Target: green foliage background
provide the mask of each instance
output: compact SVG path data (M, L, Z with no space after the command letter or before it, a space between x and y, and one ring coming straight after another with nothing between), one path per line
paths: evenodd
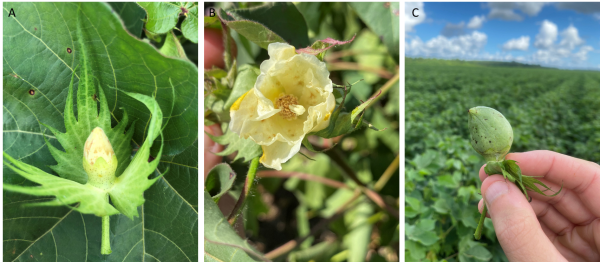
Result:
M494 108L503 113L513 127L514 139L511 152L519 152L545 149L600 163L600 131L600 72L588 71L572 71L532 67L513 63L490 63L406 58L406 209L406 261L508 261L496 239L491 220L486 219L483 239L478 243L473 237L479 215L477 204L481 197L479 191L481 183L478 178L478 173L485 160L470 147L467 123L467 112L469 108L482 105Z

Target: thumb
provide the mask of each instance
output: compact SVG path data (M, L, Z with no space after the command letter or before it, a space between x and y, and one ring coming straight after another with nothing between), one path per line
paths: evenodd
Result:
M544 233L534 211L526 198L516 185L510 182L499 175L488 176L483 182L482 187L482 192L496 232L496 235L505 253L510 261L566 261Z

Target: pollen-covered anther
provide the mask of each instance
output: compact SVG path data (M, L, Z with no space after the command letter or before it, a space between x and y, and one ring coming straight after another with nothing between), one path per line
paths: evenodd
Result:
M289 120L296 120L298 115L302 115L305 111L304 106L298 105L298 101L297 97L292 94L284 94L280 94L275 103L275 109L282 109L279 113L283 118Z

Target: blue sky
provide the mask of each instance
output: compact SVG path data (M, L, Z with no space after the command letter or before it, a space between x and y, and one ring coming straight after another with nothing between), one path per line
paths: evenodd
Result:
M545 3L539 2L517 3L500 2L488 3L478 3L468 2L458 3L444 2L438 3L416 2L406 4L405 28L406 32L406 57L425 57L451 59L475 60L514 61L530 64L569 69L587 69L600 70L600 2L592 3ZM410 14L415 7L420 9L414 13L420 15L417 19Z

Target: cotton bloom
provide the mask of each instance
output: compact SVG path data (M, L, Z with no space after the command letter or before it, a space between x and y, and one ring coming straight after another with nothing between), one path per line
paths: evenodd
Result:
M335 105L332 82L325 64L312 55L304 54L297 54L293 46L282 43L273 43L268 46L269 59L264 61L259 68L261 72L253 88L243 95L231 106L230 113L231 118L230 129L242 138L251 139L262 147L263 154L259 161L267 167L281 170L281 164L287 161L299 151L303 139L307 133L318 131L328 127L330 117Z

